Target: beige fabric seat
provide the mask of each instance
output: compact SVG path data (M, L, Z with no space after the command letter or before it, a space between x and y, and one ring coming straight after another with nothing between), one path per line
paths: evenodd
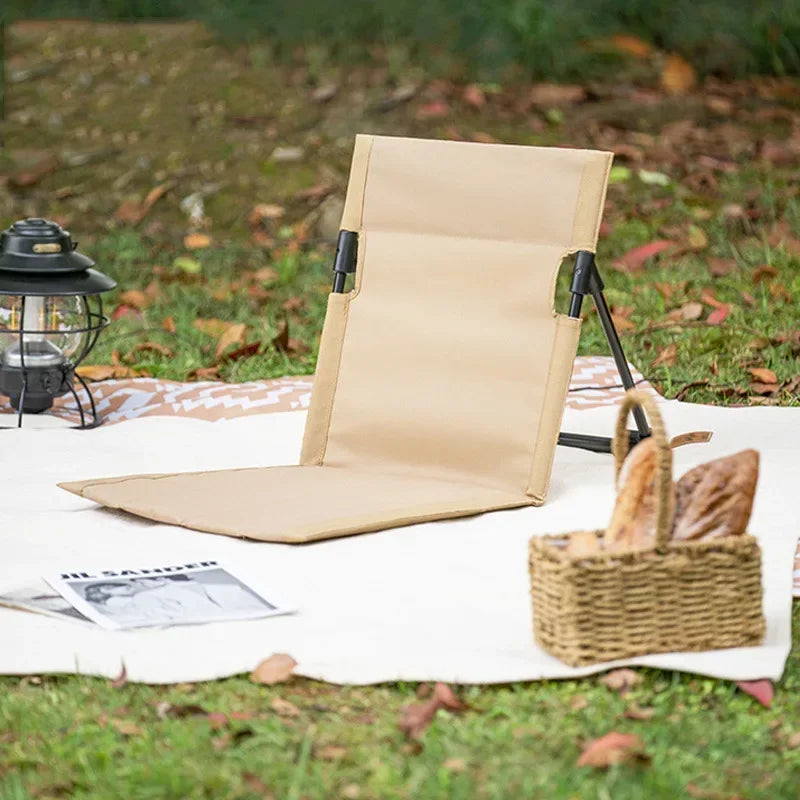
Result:
M330 294L300 466L99 479L60 485L104 505L150 518L201 530L272 541L301 542L504 508L541 504L545 498L581 321L554 312L554 286L561 260L578 249L594 251L612 154L592 151L358 136L341 228L359 233L356 287L347 294Z

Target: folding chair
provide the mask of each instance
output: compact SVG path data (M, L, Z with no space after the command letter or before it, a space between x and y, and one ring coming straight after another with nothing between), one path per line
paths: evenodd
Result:
M334 272L299 466L133 476L65 483L60 486L99 503L159 521L217 533L288 543L309 541L544 502L579 335L581 300L589 292L595 297L625 384L633 383L611 322L593 258L612 155L596 151L480 144L360 135L356 140ZM562 260L576 252L570 316L554 311L555 282ZM562 444L608 450L607 440L562 433ZM344 293L346 276L355 272L353 290ZM643 417L633 440L649 433Z

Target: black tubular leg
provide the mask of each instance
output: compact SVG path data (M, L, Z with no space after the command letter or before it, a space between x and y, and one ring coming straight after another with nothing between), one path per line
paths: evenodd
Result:
M594 260L594 254L588 251L577 251L573 271L573 277L570 289L572 294L569 312L570 317L576 318L580 316L583 299L586 294L591 294L607 340L623 385L626 390L634 388L635 384L632 376L607 303L603 292L604 286ZM558 439L558 444L564 446L578 448L600 453L612 453L612 441L609 437L561 432ZM633 446L651 434L642 408L636 407L633 412L637 430L629 432L629 448Z
M356 272L358 233L341 229L339 234L333 268L334 276L332 293L343 293L348 275Z

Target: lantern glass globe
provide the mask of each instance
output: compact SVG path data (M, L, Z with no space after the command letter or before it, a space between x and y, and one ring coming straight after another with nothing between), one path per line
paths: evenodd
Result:
M78 352L82 344L86 325L84 303L79 296L26 296L24 302L21 296L0 296L0 349L3 364L14 367L30 367L49 367L64 363ZM25 332L20 336L20 330Z

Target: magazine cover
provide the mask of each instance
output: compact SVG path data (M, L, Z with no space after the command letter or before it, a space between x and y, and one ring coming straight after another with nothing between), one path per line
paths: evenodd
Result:
M210 560L172 566L108 569L93 571L76 569L45 577L46 582L73 608L90 620L108 629L121 629L203 623L261 618L291 612L290 608L273 597L265 597L216 561Z

